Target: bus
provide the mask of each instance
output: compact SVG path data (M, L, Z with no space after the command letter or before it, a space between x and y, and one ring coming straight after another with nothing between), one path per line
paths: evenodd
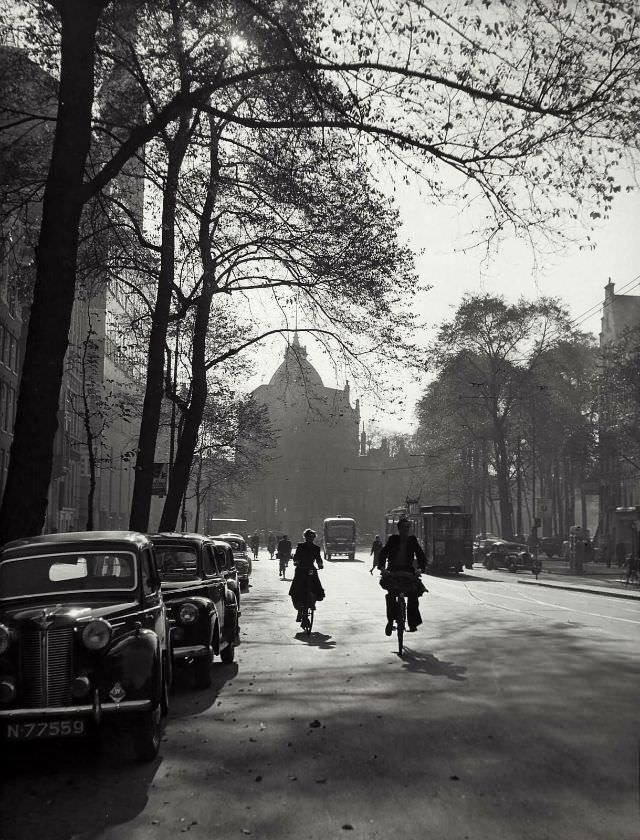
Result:
M323 541L324 559L331 560L333 556L346 556L350 560L355 560L356 544L356 524L354 518L339 516L326 518L323 523Z
M427 558L429 572L448 572L461 573L464 568L471 569L473 565L473 523L472 514L464 512L460 505L418 505L414 502L391 510L385 516L385 537L397 532L396 524L400 517L406 517L411 523L411 532L418 538Z

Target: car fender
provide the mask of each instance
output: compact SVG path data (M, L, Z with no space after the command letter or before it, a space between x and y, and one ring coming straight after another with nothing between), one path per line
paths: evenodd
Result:
M124 637L115 643L107 654L107 666L110 676L118 680L127 693L145 697L155 696L157 690L158 670L160 666L160 639L154 631L147 629L138 629L133 633Z

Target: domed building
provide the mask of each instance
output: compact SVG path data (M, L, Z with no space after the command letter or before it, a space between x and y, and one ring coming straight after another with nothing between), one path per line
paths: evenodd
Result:
M267 408L275 440L262 473L233 505L230 514L247 519L247 530L270 530L279 535L286 533L294 543L300 539L303 528L312 527L320 534L325 517L340 515L355 517L360 534L379 531L386 509L404 502L404 483L411 477L401 470L387 472L398 460L390 454L386 441L376 450L367 450L366 435L362 432L359 400L351 404L349 383L342 389L326 387L310 360L296 333L280 364L267 384L259 386L253 393L254 400Z
M267 384L259 386L253 393L255 401L266 406L276 441L263 475L250 489L243 501L249 525L289 534L295 541L305 527L321 528L323 518L339 513L349 517L354 507L352 477L346 469L357 456L360 426L360 404L351 405L348 384L342 390L326 387L317 371L307 358L307 352L295 334L293 342L288 346L283 360Z

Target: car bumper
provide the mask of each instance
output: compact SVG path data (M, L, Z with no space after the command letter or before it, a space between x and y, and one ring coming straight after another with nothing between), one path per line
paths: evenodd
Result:
M173 659L191 659L204 657L208 655L209 649L207 645L201 644L193 644L195 645L178 646L174 646L173 651Z
M150 711L153 705L150 699L144 700L124 700L119 703L111 702L105 703L98 706L86 704L71 706L35 708L5 709L0 711L0 721L23 721L52 718L85 717L97 717L119 713Z

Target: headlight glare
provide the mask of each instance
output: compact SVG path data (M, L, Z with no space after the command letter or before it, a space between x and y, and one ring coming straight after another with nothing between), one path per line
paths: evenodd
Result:
M185 603L180 607L179 614L179 619L182 624L190 624L195 622L198 616L198 609L193 603Z
M94 619L87 624L82 633L82 639L85 646L91 650L102 650L108 645L111 639L112 629L110 624L103 619Z
M4 624L0 624L0 655L6 652L10 644L11 638L11 633L8 627Z

